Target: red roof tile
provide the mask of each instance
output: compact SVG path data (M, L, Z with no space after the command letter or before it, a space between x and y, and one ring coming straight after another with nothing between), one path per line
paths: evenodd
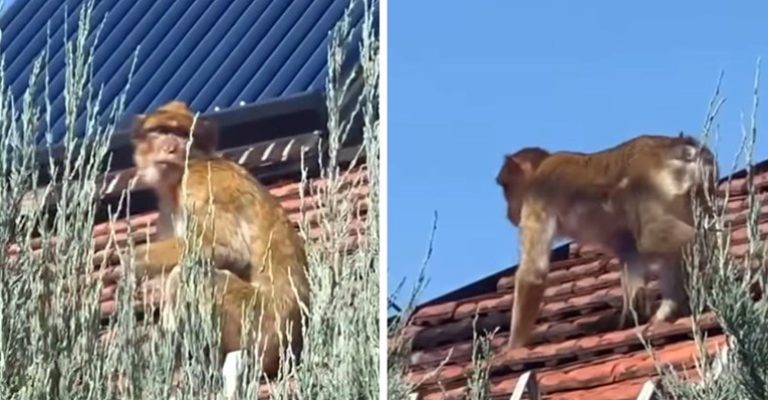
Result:
M407 334L412 340L409 378L415 382L424 380L419 389L420 399L457 399L465 397L471 361L474 315L478 314L477 327L481 330L500 328L491 344L493 352L490 368L491 396L495 399L508 399L514 389L518 376L526 370L535 370L541 391L547 400L608 400L635 399L645 381L657 376L654 360L638 337L639 333L651 344L657 362L673 365L677 371L692 371L695 348L691 333L691 319L686 317L673 322L620 330L617 325L622 303L618 261L586 246L570 243L566 259L553 259L542 309L535 328L531 347L510 351L506 349L515 273L498 278L496 290L441 303L434 303L418 308L411 318ZM721 186L721 195L729 194L726 208L733 233L731 253L738 256L745 252L747 239L744 227L747 209L745 178L733 179L730 187ZM708 333L706 348L713 351L724 344L724 336L712 314L705 314L700 322L701 330ZM768 162L757 169L755 179L760 197L768 197ZM760 209L759 232L764 239L768 235L768 205ZM656 282L650 282L651 292L658 293ZM435 371L442 364L443 368Z

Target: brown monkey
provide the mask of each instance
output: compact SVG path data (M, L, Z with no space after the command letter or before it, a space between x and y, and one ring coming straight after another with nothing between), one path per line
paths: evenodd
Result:
M244 312L252 313L255 329L261 324L261 341L256 346L262 357L262 370L268 375L275 376L286 342L286 325L290 323L292 350L298 354L302 346L302 320L300 302L309 305L309 287L303 242L278 202L249 172L237 164L214 154L218 135L217 126L201 118L195 121L192 144L187 155L187 147L193 126L194 116L185 103L174 101L160 107L153 114L136 116L132 130L135 162L139 178L154 188L159 200L158 228L160 239L135 248L135 267L137 278L155 276L169 270L166 294L170 303L163 306L171 308L179 285L180 268L176 268L183 255L185 229L182 216L186 211L197 220L196 237L201 237L201 251L214 265L214 288L216 293L224 293L217 300L222 316L221 352L226 353L240 349ZM210 203L213 207L213 224L204 225ZM187 156L186 197L182 183ZM108 250L97 255L97 262L110 255Z
M512 224L520 228L520 264L516 273L515 296L511 320L509 346L513 348L525 345L528 341L541 304L549 268L549 251L555 237L568 237L585 244L593 244L618 257L627 265L623 285L626 294L625 309L639 302L646 307L645 300L638 297L638 292L645 284L645 268L654 267L659 269L662 303L652 319L668 321L684 306L685 295L679 263L682 247L691 241L694 235L691 193L704 197L705 176L717 176L717 167L713 154L691 137L644 135L627 141L615 147L594 153L559 152L552 153L536 147L525 148L507 157L496 181L503 189L507 202L507 215Z

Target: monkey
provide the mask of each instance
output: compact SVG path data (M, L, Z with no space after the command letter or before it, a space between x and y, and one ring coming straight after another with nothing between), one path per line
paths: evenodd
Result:
M262 371L268 376L276 376L288 337L285 326L290 324L291 351L298 355L302 347L302 308L309 305L308 267L303 241L275 197L243 167L214 153L218 140L218 127L214 122L203 118L196 119L185 102L173 101L159 107L154 113L134 116L131 136L138 179L153 188L158 198L158 239L135 247L134 271L137 278L151 278L167 272L164 308L171 310L180 284L181 264L185 242L184 213L198 220L194 234L200 238L201 253L213 263L214 292L223 294L215 300L222 315L220 353L225 354L241 349L243 312L250 313L261 334L257 348L262 358ZM93 261L101 263L115 254L112 248L98 252ZM208 204L213 205L214 223L204 227L205 214L209 211ZM163 311L163 318L173 320L172 311ZM124 275L125 263L118 268Z
M662 296L661 303L651 321L671 321L674 316L688 313L687 298L683 285L684 281L681 251L695 236L694 219L695 205L706 213L711 213L716 190L715 181L719 172L712 152L697 141L680 133L672 146L657 150L664 161L662 168L653 167L648 170L638 169L629 173L609 195L609 203L624 205L622 213L629 230L634 236L634 248L617 254L625 264L622 276L624 299L619 325L625 325L629 310L640 306L640 317L647 317L650 313L650 302L642 294L641 290L646 284L646 269L655 269L659 275L659 283Z
M520 264L515 275L515 290L510 323L509 348L518 348L528 344L542 301L549 269L549 254L552 243L556 237L571 238L583 244L591 244L620 259L625 266L621 282L625 296L622 322L628 309L649 307L638 291L646 285L645 270L652 267L658 268L662 301L651 321L670 321L676 314L685 312L685 297L680 262L683 247L694 238L692 196L706 198L714 192L704 177L717 177L717 165L712 152L691 136L640 135L611 148L592 153L583 153L562 151L553 153L538 147L527 147L507 156L496 178L506 200L508 221L520 229Z

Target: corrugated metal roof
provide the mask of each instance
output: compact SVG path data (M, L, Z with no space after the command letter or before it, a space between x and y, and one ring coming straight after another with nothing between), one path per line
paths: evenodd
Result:
M228 1L194 0L158 1L150 0L97 0L93 11L91 40L99 34L94 56L93 82L96 88L103 85L104 109L110 105L126 84L134 52L138 50L135 71L127 97L125 113L129 115L149 110L171 99L181 99L188 102L192 109L205 112L308 91L323 90L326 73L326 52L330 31L342 16L350 0L275 0L265 1L238 0ZM34 60L50 45L48 69L51 96L52 140L57 143L64 135L64 33L70 40L76 30L82 0L23 0L12 3L0 17L1 40L0 45L5 58L6 82L16 99L20 98L26 88ZM362 7L358 7L351 22L359 30L362 19ZM351 44L350 50L356 52L357 44ZM78 128L85 121L81 113Z

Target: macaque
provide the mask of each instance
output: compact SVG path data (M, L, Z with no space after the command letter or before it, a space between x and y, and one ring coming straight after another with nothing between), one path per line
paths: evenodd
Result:
M181 268L174 268L181 263L185 242L184 213L197 221L192 235L199 238L201 254L212 262L214 287L218 308L222 314L221 350L224 354L241 349L244 313L251 313L255 332L261 323L261 339L256 348L262 358L262 371L271 377L277 373L280 359L288 340L286 328L289 323L292 349L296 355L302 348L302 304L308 306L309 292L306 257L303 242L279 203L246 169L215 154L219 131L213 122L201 118L196 120L185 103L174 101L159 107L153 114L136 116L132 130L132 141L138 178L154 189L159 200L158 239L135 248L134 268L137 278L151 278L168 272L164 307L172 310L178 287ZM97 254L97 262L113 255L107 250ZM164 319L173 318L172 312L163 310ZM182 182L188 155L186 183ZM187 151L189 139L193 142ZM256 338L254 333L246 338Z
M606 150L593 153L560 152L552 153L537 147L528 147L508 156L496 179L507 199L507 215L512 224L520 229L520 264L516 273L513 306L508 347L517 348L528 344L542 301L549 269L550 248L555 237L567 237L584 244L594 245L617 257L626 265L621 284L625 295L622 325L628 308L649 314L649 303L639 292L646 284L646 269L658 269L662 301L650 321L670 321L688 305L681 262L683 248L694 238L693 197L697 196L703 205L714 191L707 180L717 176L717 166L712 152L693 138L681 135L677 137L643 135Z

